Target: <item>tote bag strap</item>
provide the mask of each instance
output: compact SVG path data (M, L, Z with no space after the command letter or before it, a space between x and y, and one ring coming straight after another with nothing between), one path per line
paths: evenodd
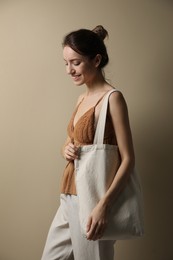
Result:
M119 91L115 89L112 89L114 90L109 91L104 98L102 106L100 112L98 121L95 133L94 140L93 144L103 144L104 138L105 127L107 111L109 96L114 92Z

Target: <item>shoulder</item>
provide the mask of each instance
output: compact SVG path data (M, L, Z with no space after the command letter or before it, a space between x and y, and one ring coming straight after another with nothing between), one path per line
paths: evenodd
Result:
M124 97L121 91L117 91L112 93L111 94L109 98L109 103L110 107L116 107L118 106L127 107L127 105Z
M112 117L112 118L116 118L117 120L121 118L121 119L123 118L127 118L128 116L128 108L126 102L126 101L123 95L120 91L115 91L117 92L114 92L110 95L109 100L109 110Z

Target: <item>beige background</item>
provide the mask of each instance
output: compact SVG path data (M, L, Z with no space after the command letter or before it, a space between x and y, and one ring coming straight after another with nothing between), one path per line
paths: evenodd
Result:
M141 177L144 195L145 215L145 235L142 239L131 241L121 241L116 244L116 260L173 260L172 236L173 232L172 221L173 217L172 208L172 187L173 179L172 146L173 118L172 114L173 78L173 1L169 0L79 0L72 1L62 0L35 0L31 1L1 0L0 5L0 260L39 260L44 244L49 226L59 204L59 187L65 162L60 154L60 149L66 136L66 127L79 94L85 87L75 87L67 75L66 77L61 45L63 36L69 31L83 27L91 29L101 23L109 32L110 37L106 42L110 57L110 63L106 70L106 75L112 84L117 87L123 92L128 104L136 153L137 167Z

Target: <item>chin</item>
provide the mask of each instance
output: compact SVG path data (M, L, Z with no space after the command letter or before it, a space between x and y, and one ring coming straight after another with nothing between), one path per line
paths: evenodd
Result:
M75 82L73 83L77 86L81 86L84 85L84 82Z

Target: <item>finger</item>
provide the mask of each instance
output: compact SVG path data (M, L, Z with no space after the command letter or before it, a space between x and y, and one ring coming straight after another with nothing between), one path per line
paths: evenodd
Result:
M75 153L75 149L73 147L69 146L67 146L65 150L68 152L72 152Z
M94 241L98 239L98 238L101 234L101 226L102 225L98 224L95 229L95 230L92 235L91 239L94 240Z
M72 148L68 146L68 147L65 148L64 153L67 158L67 156L70 157L76 158L77 156L76 151Z
M101 223L98 223L97 227L92 237L92 240L96 240L101 238L103 235L106 225L104 222L99 222Z
M97 224L92 222L89 232L87 232L87 239L92 240L95 233L96 227L97 229Z
M97 239L99 239L103 236L105 229L106 226L105 225L101 226L101 227L97 234Z
M71 156L75 156L75 154L74 150L70 149L69 148L66 152L66 154Z
M89 217L86 228L86 232L88 233L91 227L92 223L92 217Z
M68 146L66 150L65 148L65 152L68 153L66 154L76 158L78 157L77 151L73 148L69 147Z
M74 155L74 153L67 151L64 152L64 157L68 160L72 160L76 159L76 155Z
M69 143L68 145L70 148L76 152L78 149L79 148L72 143Z
M74 160L78 157L72 153L69 153L65 155L66 159L70 160Z
M68 143L67 147L68 146L72 148L74 148L76 146L72 143Z

